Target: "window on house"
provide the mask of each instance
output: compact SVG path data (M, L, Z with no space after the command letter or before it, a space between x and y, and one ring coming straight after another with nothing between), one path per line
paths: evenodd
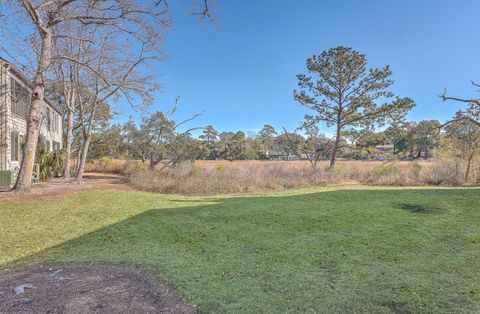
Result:
M60 143L55 141L52 141L53 150L55 151L59 151L60 149Z
M47 130L50 131L51 131L52 122L51 119L51 111L49 107L46 107L46 116Z
M53 130L51 130L55 133L58 133L59 129L59 116L56 112L52 112L53 128Z
M52 127L51 131L54 132L56 132L56 114L52 109Z
M48 108L46 105L43 109L42 116L42 127L48 128L46 127L48 127L47 123L48 121L47 116L47 112ZM48 129L47 130L48 132Z
M26 119L27 115L27 111L28 105L30 101L30 94L27 88L21 84L12 77L10 78L11 90L11 112L16 115Z
M61 129L61 122L62 116L57 114L57 131L55 132L60 133Z
M57 117L56 113L52 110L52 125L51 132L55 132L54 133L56 132L56 125Z
M46 141L45 145L46 151L46 152L50 152L50 141Z
M23 156L25 141L25 139L23 135L20 135L19 138L19 159L22 158L23 160Z
M19 161L19 137L17 132L11 132L11 139L10 137L11 145L10 149L11 155L11 161Z

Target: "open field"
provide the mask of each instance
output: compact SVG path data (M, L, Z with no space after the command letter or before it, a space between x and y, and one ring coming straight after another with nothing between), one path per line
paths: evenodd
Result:
M151 272L197 307L200 312L233 312L266 313L291 312L472 313L480 310L480 188L398 188L349 186L343 187L319 187L234 197L186 197L129 191L84 191L74 194L47 199L0 204L0 267L10 267L16 263L43 262L96 262L135 265Z

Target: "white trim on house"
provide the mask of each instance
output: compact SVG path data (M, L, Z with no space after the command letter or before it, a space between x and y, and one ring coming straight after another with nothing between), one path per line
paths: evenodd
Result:
M17 102L20 107L17 107L12 102L17 94L24 96L24 92L31 93L32 90L26 77L4 59L0 58L0 170L6 170L15 171L19 169L22 154L21 149L21 142L25 139L26 129L26 116L20 108L25 103L21 100ZM63 142L62 114L59 109L47 100L47 104L40 130L40 134L46 141L49 150L62 148ZM18 83L17 91L20 90L20 94L12 90L12 82ZM30 97L20 97L30 102ZM17 113L11 112L13 108ZM28 111L28 103L27 107L25 111Z

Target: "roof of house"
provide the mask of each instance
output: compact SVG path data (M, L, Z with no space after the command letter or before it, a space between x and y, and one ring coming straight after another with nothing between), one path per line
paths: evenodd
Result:
M16 66L4 58L0 56L0 61L9 65L9 70L14 73L17 77L21 79L23 83L32 89L33 89L32 83L30 79L26 76ZM63 114L61 108L61 104L50 99L46 96L45 95L44 100L47 104L61 115Z

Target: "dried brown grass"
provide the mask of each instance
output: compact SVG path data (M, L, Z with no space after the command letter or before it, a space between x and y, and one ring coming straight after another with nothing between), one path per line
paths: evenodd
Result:
M123 174L126 166L128 162L124 160L113 159L109 157L105 157L85 164L85 172L95 172L112 173Z
M435 185L458 185L463 184L462 173L459 168L450 166L444 162L426 161L404 161L392 162L370 161L338 161L334 170L328 170L328 161L318 162L317 168L313 169L308 161L222 161L197 161L193 163L186 163L173 168L167 168L162 171L149 171L146 164L138 161L114 160L110 158L103 158L87 165L86 171L124 174L128 176L130 186L139 190L161 193L169 193L199 195L207 195L251 192L267 190L280 190L320 185L337 185L356 184L402 186Z
M135 188L146 191L161 193L193 194L200 195L251 192L266 190L280 190L318 185L345 184L396 185L396 186L441 184L441 181L431 179L431 172L435 167L435 163L426 161L416 162L397 162L393 163L376 161L339 161L333 171L327 169L329 163L323 162L314 170L307 161L198 161L193 164L184 164L178 167L162 171L136 171L130 174L130 185Z
M299 170L308 169L308 170L312 169L311 165L307 160L285 161L270 161L252 160L238 161L216 160L200 160L195 162L195 166L202 168L215 168L223 166L224 167L239 168L246 167L259 169L260 168L267 168L273 166L278 166L286 169ZM382 161L368 161L346 160L339 160L335 163L337 167L347 171L350 170L367 169L371 170L386 163ZM394 162L399 169L409 169L413 163L415 163L423 167L428 167L434 164L430 161L422 160L413 162L409 161L404 161ZM317 169L326 169L329 165L329 161L319 161L317 164Z

